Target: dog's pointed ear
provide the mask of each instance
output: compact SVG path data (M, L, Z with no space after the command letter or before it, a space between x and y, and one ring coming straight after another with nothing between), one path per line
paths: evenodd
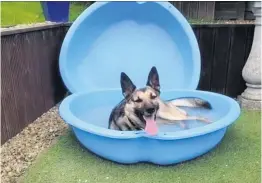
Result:
M148 76L147 85L148 86L149 86L155 90L160 93L160 86L159 77L156 67L152 67Z
M123 72L121 74L121 82L120 80L121 84L122 92L124 96L125 97L127 98L128 97L135 91L136 87L128 76Z

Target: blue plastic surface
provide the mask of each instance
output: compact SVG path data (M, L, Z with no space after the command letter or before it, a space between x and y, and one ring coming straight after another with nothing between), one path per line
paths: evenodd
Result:
M45 18L47 21L58 22L68 22L69 18L69 12L70 2L68 1L60 2L62 1L55 2L57 1L50 1L46 2L41 2L41 4L44 14Z
M228 126L236 120L240 114L240 109L238 103L229 97L209 92L195 91L199 81L200 73L200 57L198 45L192 29L183 16L168 2L97 2L82 13L69 29L62 46L59 63L61 75L66 86L73 94L65 98L59 108L60 115L72 128L78 140L87 148L98 155L107 159L121 163L149 162L162 165L172 164L191 159L207 152L216 146L222 139ZM156 66L160 75L161 93L162 100L180 97L197 97L202 98L210 102L213 110L185 109L192 115L204 116L211 119L213 123L208 125L197 121L186 121L190 129L184 130L177 125L161 125L158 136L150 136L143 131L117 131L108 129L110 110L123 99L120 88L120 72L126 72L138 87L144 86L151 66Z
M120 72L126 72L138 87L144 86L149 72L152 66L156 66L160 76L162 90L177 89L196 89L200 76L200 55L197 41L191 27L186 20L174 6L167 2L96 2L84 11L71 26L67 33L63 43L60 55L60 71L65 84L72 93L87 91L85 92L109 89L120 89Z
M190 129L185 130L181 129L178 124L170 125L164 125L160 126L160 133L156 136L149 136L143 131L117 131L108 129L108 120L111 110L122 98L121 91L117 90L106 91L87 93L76 93L69 96L61 103L59 110L62 117L73 129L76 136L83 145L93 152L105 158L118 162L123 163L150 162L163 165L171 164L191 159L205 153L214 147L223 137L227 127L237 119L240 113L240 109L238 103L229 97L209 92L199 91L191 91L181 90L165 92L161 94L164 100L173 98L177 98L186 96L191 97L200 97L210 102L213 107L213 110L186 110L192 115L206 116L214 122L210 124L205 124L195 120L186 122Z

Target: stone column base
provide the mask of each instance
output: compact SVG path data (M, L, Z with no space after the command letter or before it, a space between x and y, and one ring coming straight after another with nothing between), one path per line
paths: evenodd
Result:
M261 104L262 104L261 100L253 100L247 99L240 95L239 95L237 100L238 100L240 105L242 109L255 110L261 110Z

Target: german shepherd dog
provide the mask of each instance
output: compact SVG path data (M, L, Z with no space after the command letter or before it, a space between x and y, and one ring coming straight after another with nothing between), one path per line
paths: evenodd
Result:
M121 80L120 80L123 96L124 94L124 99L113 109L109 118L109 129L124 131L129 131L144 130L152 135L157 133L157 129L156 124L172 124L176 122L183 128L187 128L183 121L188 120L197 120L208 123L211 122L207 119L202 117L196 116L189 116L186 111L185 111L178 107L200 107L208 109L211 109L211 106L208 102L198 98L180 98L167 101L162 101L160 98L160 87L159 76L156 67L152 67L152 68L148 76L146 87L138 89L136 87L127 75L123 71L121 74Z

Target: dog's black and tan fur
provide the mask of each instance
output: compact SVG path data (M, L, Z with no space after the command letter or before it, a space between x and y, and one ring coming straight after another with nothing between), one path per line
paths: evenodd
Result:
M183 98L166 101L162 101L160 98L160 86L158 73L156 68L154 67L150 70L147 83L145 88L136 89L136 87L130 79L125 73L121 72L121 84L122 92L125 98L112 110L109 120L109 128L111 129L124 131L131 130L138 130L145 129L146 121L147 118L153 119L157 121L157 123L170 123L179 122L181 127L185 128L185 124L181 121L188 120L199 120L205 122L210 122L206 119L201 117L194 116L190 116L183 110L179 108L179 106L190 107L196 107L211 108L210 104L202 99L194 98Z

